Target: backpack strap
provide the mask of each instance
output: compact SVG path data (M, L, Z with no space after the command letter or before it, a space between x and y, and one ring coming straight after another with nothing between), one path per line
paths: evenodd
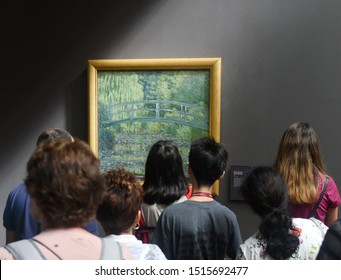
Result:
M321 232L323 237L324 235L325 237L326 231L323 227L322 225L323 223L319 220L313 217L310 217L309 220L313 221Z
M22 240L15 242L5 245L4 248L10 252L15 260L45 260L45 258L41 252L32 240Z
M11 243L4 246L5 249L10 252L15 260L45 260L44 256L34 243L32 240L22 240L15 242ZM122 254L121 247L119 243L109 238L101 238L102 242L102 250L100 258L102 260L122 260Z
M121 260L123 259L122 254L122 250L120 244L116 241L110 238L101 238L102 242L102 251L101 253L100 260Z
M326 177L325 183L323 189L324 190L322 190L318 200L315 204L308 217L308 218L313 217L317 209L321 202L328 185L329 181L329 177L327 175Z

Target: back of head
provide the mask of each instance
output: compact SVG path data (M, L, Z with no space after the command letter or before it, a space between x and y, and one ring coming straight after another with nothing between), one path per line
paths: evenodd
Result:
M251 206L255 213L261 217L261 222L259 228L260 232L267 243L266 252L274 259L288 259L296 250L299 244L298 238L290 234L289 232L292 227L292 221L288 214L288 205L287 186L279 172L275 169L271 167L256 167L252 171L242 184L241 189L242 194L246 202Z
M288 204L287 191L287 186L279 172L275 169L271 167L264 167L260 166L253 169L249 175L244 181L241 187L241 191L244 198L246 202L250 204L256 214L257 214L261 217L273 212L275 208L285 214L287 213Z
M277 167L288 184L290 201L294 203L311 203L315 200L318 171L325 173L325 168L320 153L317 135L313 128L308 123L300 122L296 122L288 127L282 136L279 147L277 156L274 165Z
M189 164L192 170L196 180L200 186L211 186L222 175L225 170L227 166L228 154L223 144L216 142L213 137L202 137L192 142L189 155Z
M138 179L133 173L129 172L122 168L104 172L103 174L106 184L107 191L103 203L98 207L97 218L100 223L107 234L114 234L119 235L129 230L134 223L142 202L143 191Z
M144 182L143 186L144 194L144 202L151 204L158 203L167 205L172 203L177 200L187 192L187 184L183 169L183 161L175 142L167 140L162 140L155 143L150 150L146 161Z
M101 203L105 193L104 182L99 169L99 161L85 142L78 140L73 142L63 139L57 139L53 141L44 141L39 144L34 151L27 164L27 175L25 181L28 191L32 199L34 199L40 211L45 218L49 228L53 228L79 226L86 224L90 219L94 217L98 206Z
M51 128L42 132L39 136L37 140L37 145L38 145L44 141L49 140L64 139L68 140L72 142L73 140L73 138L69 132L63 129L57 128Z

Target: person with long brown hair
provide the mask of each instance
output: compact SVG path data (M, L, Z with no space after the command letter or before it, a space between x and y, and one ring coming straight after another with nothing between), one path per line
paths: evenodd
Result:
M290 213L292 217L296 217L307 218L312 216L320 220L329 226L338 218L338 208L341 203L340 194L334 180L327 173L325 165L323 161L319 146L318 137L316 133L309 123L303 122L296 122L289 126L283 134L280 142L277 156L273 165L280 171L288 186L288 194L290 202ZM320 194L322 198L319 203Z
M288 211L288 189L286 184L279 172L276 168L264 166L260 166L253 169L241 186L241 192L245 200L260 218L259 230L247 239L240 247L238 254L237 259L256 260L311 260L315 259L317 255L328 227L318 220L314 218L307 219L303 218L291 218Z

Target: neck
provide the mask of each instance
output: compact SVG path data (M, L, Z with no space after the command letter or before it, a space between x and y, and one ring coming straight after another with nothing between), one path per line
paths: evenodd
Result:
M210 187L200 187L198 188L194 188L192 193L191 200L202 201L211 201L213 198L212 192L211 194L212 188Z

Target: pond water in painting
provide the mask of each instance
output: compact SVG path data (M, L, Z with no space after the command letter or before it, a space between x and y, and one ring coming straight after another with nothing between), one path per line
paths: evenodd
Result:
M112 168L123 167L134 173L143 180L145 160L152 145L159 140L172 140L176 142L183 159L185 172L191 142L200 137L209 135L210 70L161 70L139 71L98 71L98 155L101 162L101 169L104 171Z

